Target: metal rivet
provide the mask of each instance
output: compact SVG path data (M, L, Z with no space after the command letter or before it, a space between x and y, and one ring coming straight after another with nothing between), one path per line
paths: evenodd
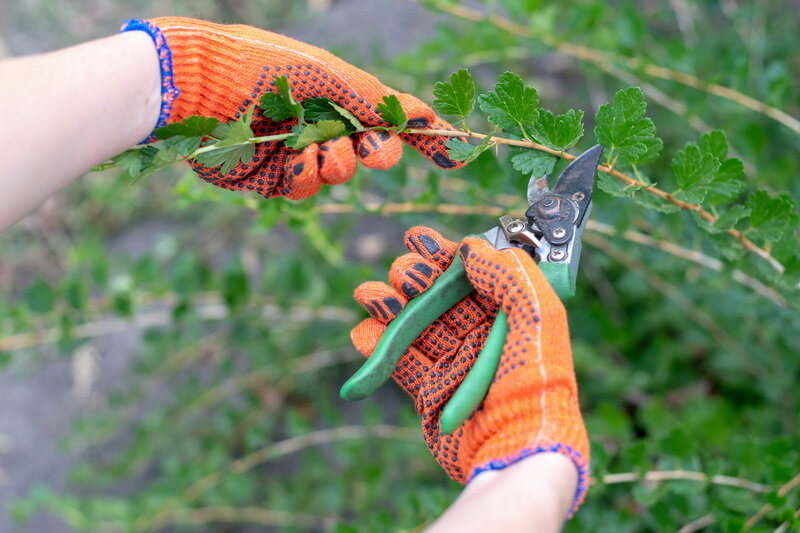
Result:
M581 201L585 198L585 194L582 192L575 192L573 195L573 200L577 201L575 202L579 202Z
M563 228L555 228L553 231L553 237L557 239L563 238L566 234L566 230Z
M514 232L514 233L522 231L524 229L524 225L522 222L518 221L514 221L507 226L507 230L510 232Z

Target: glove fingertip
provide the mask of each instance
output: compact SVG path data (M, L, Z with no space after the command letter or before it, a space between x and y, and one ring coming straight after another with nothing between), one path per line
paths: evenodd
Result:
M456 243L445 238L437 231L425 226L415 226L406 231L404 238L404 243L406 247L410 252L418 254L427 260L436 264L445 270L451 263L457 247Z
M293 155L286 161L284 171L283 186L280 192L284 196L292 200L301 200L309 197L315 194L320 190L322 183L319 176L318 156L319 144L311 144L300 152Z
M370 356L374 350L380 338L385 330L386 326L379 321L373 318L367 318L361 322L355 327L350 332L351 341L356 349L360 353L366 357Z
M357 147L357 155L362 164L366 167L376 169L385 170L395 165L400 159L402 155L402 141L396 133L387 131L370 131L360 135Z
M423 257L416 253L410 253L397 257L390 268L389 277L390 282L400 293L409 298L413 298L421 294L433 285L436 279L443 271L438 265L427 260Z
M376 281L368 281L358 286L354 292L354 299L374 318L384 323L388 323L392 320L400 313L407 303L407 299L401 294L396 291L393 287L385 283Z
M326 142L320 146L318 155L319 173L322 182L329 185L335 185L344 183L350 180L356 171L356 158L355 151L352 140L348 136L343 136Z

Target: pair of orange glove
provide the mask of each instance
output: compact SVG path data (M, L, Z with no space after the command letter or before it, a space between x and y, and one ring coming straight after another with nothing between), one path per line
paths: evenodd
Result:
M369 357L387 325L409 301L429 288L459 252L475 291L434 322L409 349L395 371L394 378L414 399L427 445L438 462L454 480L465 483L485 470L501 469L524 458L544 451L566 454L578 468L579 480L572 511L582 502L588 485L589 451L585 427L579 409L565 309L532 258L520 249L498 251L482 239L467 239L459 245L422 226L408 231L404 242L411 253L399 257L392 266L388 284L370 281L357 288L354 296L371 315L351 332L357 350ZM144 21L129 21L123 31L142 30L153 38L161 63L163 104L158 127L196 114L226 120L236 118L268 91L274 91L273 79L286 74L297 100L325 96L354 114L366 126L386 125L375 109L385 95L397 95L413 128L452 128L414 96L395 92L371 76L323 50L280 35L242 25L227 26L185 18L171 17ZM258 144L253 160L222 175L218 169L192 165L203 180L227 189L254 191L266 197L283 196L298 200L315 194L323 184L342 184L352 177L358 161L371 168L388 168L400 159L403 140L441 168L456 168L462 165L448 157L442 137L370 132L312 145L297 153L278 142ZM466 375L480 351L499 308L509 317L509 329L500 364L489 393L477 411L451 436L441 434L439 424L440 411ZM296 121L272 122L256 108L252 126L256 136L289 132Z

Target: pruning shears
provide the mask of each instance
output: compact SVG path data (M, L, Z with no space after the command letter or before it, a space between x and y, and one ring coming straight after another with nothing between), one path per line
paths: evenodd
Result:
M530 178L527 193L528 208L524 220L507 215L500 217L498 225L478 236L487 240L499 250L515 247L523 249L533 257L555 291L562 300L574 296L581 249L581 236L590 215L596 170L604 147L596 145L573 160L559 177L552 189L548 185L548 177ZM456 254L452 263L423 294L411 300L403 310L387 327L371 356L353 376L342 386L340 394L344 400L359 400L367 397L390 378L399 361L408 348L431 323L474 290L466 275L460 256ZM468 374L442 411L440 426L442 433L449 434L456 430L480 404L488 391L497 368L508 328L506 314L500 309L482 350Z

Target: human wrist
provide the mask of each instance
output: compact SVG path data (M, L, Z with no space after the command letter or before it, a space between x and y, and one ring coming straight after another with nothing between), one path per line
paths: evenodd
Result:
M120 30L122 35L132 39L138 39L142 44L147 42L143 36L147 35L148 47L154 60L150 62L152 66L150 70L156 74L153 78L158 81L150 87L154 95L152 106L157 114L157 119L154 126L147 133L148 137L143 142L149 142L155 139L151 134L157 129L165 125L172 114L174 102L180 94L180 90L175 86L172 52L162 31L154 24L149 21L132 19L126 22Z
M509 533L532 531L547 533L560 531L569 512L577 485L578 473L573 463L562 454L545 452L523 459L503 470L487 471L474 478L466 487L454 504L425 533L439 533L457 529L461 531L476 531L497 530Z

